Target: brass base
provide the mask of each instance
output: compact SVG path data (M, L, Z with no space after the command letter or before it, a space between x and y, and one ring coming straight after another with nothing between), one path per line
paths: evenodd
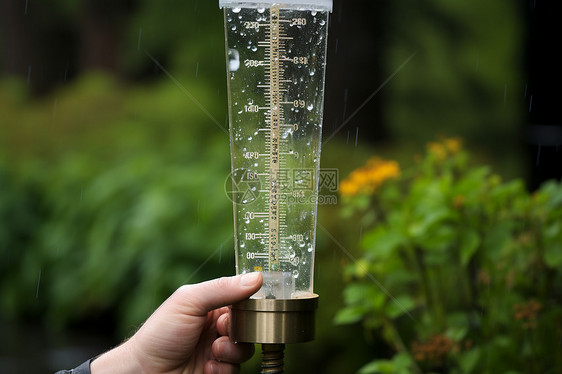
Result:
M230 312L231 331L230 336L232 341L237 342L268 344L285 344L307 342L315 339L315 312L318 306L318 294L309 298L297 299L249 299L233 305Z

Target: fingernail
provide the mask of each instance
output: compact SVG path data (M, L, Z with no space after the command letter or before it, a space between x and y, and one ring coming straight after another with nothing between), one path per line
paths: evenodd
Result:
M240 284L243 286L255 286L258 281L261 275L259 272L252 272L254 273L249 273L245 274L241 277Z
M210 366L211 370L211 373L214 374L219 374L219 368L217 363L215 362L211 362Z

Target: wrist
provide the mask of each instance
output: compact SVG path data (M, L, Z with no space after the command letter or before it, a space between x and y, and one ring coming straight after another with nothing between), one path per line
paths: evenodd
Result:
M101 355L91 362L90 367L91 374L137 374L143 372L134 353L132 345L129 340L121 345Z

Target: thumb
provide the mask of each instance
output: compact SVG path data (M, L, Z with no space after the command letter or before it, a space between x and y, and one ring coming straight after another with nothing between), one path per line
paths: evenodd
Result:
M263 281L261 272L254 272L231 277L225 277L193 285L184 286L182 294L185 298L185 306L189 309L187 313L193 315L204 315L213 310L221 307L230 305L248 298L259 290Z

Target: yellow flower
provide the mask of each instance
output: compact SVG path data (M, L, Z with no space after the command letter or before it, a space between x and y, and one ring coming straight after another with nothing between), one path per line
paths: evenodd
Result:
M444 138L439 141L435 142L431 142L426 145L428 153L435 155L439 161L445 160L447 156L451 156L457 154L462 148L462 142L461 138L456 137L452 138Z
M351 196L359 194L370 194L374 192L388 179L398 178L401 173L398 162L385 160L374 156L373 158L369 159L363 167L355 170L345 179L341 182L339 191L342 196Z
M462 141L459 137L455 137L453 138L448 138L444 139L443 144L444 142L445 147L450 153L451 154L455 154L459 152L462 148Z
M436 156L438 160L443 160L445 159L447 155L447 151L443 144L436 142L431 142L427 144L427 151L432 154Z

